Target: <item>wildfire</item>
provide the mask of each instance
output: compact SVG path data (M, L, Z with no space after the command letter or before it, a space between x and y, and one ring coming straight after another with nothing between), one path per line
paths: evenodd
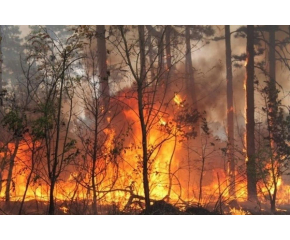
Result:
M231 215L250 215L250 212L246 211L241 208L237 209L235 208L230 208L230 211Z
M104 129L105 141L102 147L104 154L98 159L96 180L97 186L99 204L117 204L122 210L129 204L132 196L138 196L139 200L144 198L141 162L142 162L142 144L140 138L142 134L140 126L138 123L138 105L130 99L126 99L129 108L123 110L124 119L129 123L131 136L118 142L118 129L113 123L112 119L106 119L112 123L109 128ZM182 160L186 156L183 143L173 138L163 143L160 147L153 148L165 139L167 131L161 131L159 126L166 126L174 118L172 110L172 115L166 116L166 120L160 115L156 115L157 123L155 121L148 135L148 151L151 155L149 176L150 194L150 199L163 199L168 197L171 201L197 202L198 200L199 185L193 184L196 179L200 174L199 170L191 174L189 169L184 167ZM92 201L91 174L87 169L85 174L72 167L67 170L68 174L61 175L61 180L57 181L55 191L55 199L63 201L86 200ZM13 181L15 186L11 191L11 200L20 201L26 189L27 180L31 169L31 140L26 139L26 141L22 141L20 149L17 153L13 175ZM222 193L222 199L230 199L228 191L227 175L222 168L211 174L210 180L204 182L202 186L203 194L203 198L199 203L206 205L209 201L216 202ZM49 180L34 176L29 185L27 191L25 201L33 199L41 201L49 201ZM247 194L245 180L235 184L237 191L236 196L242 201L246 199ZM184 100L176 93L173 100L177 105L171 107L183 106ZM234 208L230 210L231 214L242 215L248 214L245 210ZM64 213L72 212L67 206L60 206L58 209ZM5 198L5 182L0 193L1 198ZM2 173L2 179L7 179L7 171ZM8 147L12 153L15 145L11 144ZM277 186L282 187L282 181L280 178ZM115 160L114 155L121 156ZM3 151L0 156L3 158ZM287 189L288 196L289 194L289 189ZM114 178L117 174L118 178Z
M166 121L164 121L161 117L159 123L161 124L159 125L165 126L167 124Z
M183 104L184 100L182 100L182 99L176 92L174 98L175 99L173 99L176 104L181 107L183 107Z
M69 209L67 207L63 206L64 207L60 207L60 210L64 211L62 212L64 213L68 213Z

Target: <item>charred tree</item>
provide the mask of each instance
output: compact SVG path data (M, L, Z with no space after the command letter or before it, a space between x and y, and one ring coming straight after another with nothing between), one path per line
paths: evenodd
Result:
M225 29L225 34L226 56L226 68L227 90L227 123L228 145L228 165L227 170L228 168L229 188L229 192L230 196L235 196L235 169L234 146L234 117L233 94L233 79L232 72L231 49L231 39L230 26L226 24Z
M172 66L171 49L171 37L172 27L169 25L165 27L165 42L166 60L166 81L167 91L170 91L171 80L172 70Z
M99 123L98 119L100 115L106 115L108 111L109 105L109 91L108 76L109 78L107 67L107 55L105 33L105 25L98 25L96 29L97 39L97 50L98 64L98 68L100 83L100 89L99 94L95 93L95 108L94 119L95 123L94 130L94 137L93 150L91 176L92 183L93 199L92 208L93 214L97 214L97 198L96 177L96 172L95 174L96 169L98 149L98 144L99 128L98 123Z
M139 116L140 120L140 125L142 134L142 138L143 168L143 184L145 200L146 211L148 211L150 207L150 194L149 189L148 168L148 159L149 161L148 155L147 136L147 132L144 113L143 98L143 89L146 81L145 56L145 41L144 26L138 26L139 41L140 53L140 76L137 82L138 107Z
M54 190L58 176L59 175L57 169L58 165L60 164L58 159L59 157L60 134L61 128L60 130L61 124L61 112L62 104L63 92L65 77L65 72L67 57L66 51L65 50L63 56L62 72L61 76L58 105L57 110L56 129L56 133L55 148L52 167L50 174L50 192L49 211L49 215L53 215L55 211L54 196Z
M276 202L277 190L278 178L276 178L275 174L274 165L275 167L274 159L278 157L274 151L275 147L275 143L273 134L272 130L274 127L275 122L275 118L278 114L277 99L278 96L276 86L276 70L275 47L275 36L276 26L269 26L269 115L270 140L271 152L271 162L272 168L273 182L274 190L272 196L270 197L271 211L274 212L276 211Z
M186 81L187 95L190 96L193 106L193 108L197 110L198 108L197 104L196 91L195 81L194 76L194 72L192 64L191 47L191 43L190 26L186 25L185 28L185 39L186 47L185 70L185 77ZM200 136L199 122L197 121L196 129L197 135L198 136Z
M254 135L255 130L254 107L254 26L248 24L247 29L247 54L246 77L246 85L245 83L246 91L246 163L247 181L247 185L248 201L257 201L256 174L256 168L255 145L255 133Z
M150 74L151 74L150 78L152 82L154 81L155 77L154 60L153 46L153 42L154 42L152 38L153 37L151 33L149 31L148 34L148 52L149 58Z
M172 66L171 55L171 33L172 29L170 28L173 28L169 25L170 26L166 26L165 36L166 48L166 61L167 71L169 72Z
M109 74L107 67L107 54L106 41L105 34L106 30L104 25L98 25L97 28L97 42L98 62L98 66L100 81L100 90L102 97L103 106L103 110L106 114L108 108L109 102L109 86L108 82Z
M165 85L166 88L168 84L168 81L164 82L165 81L164 77L165 79L164 72L165 74L164 55L164 35L166 35L166 32L168 31L157 31L156 29L149 25L146 26L146 27L148 31L148 34L156 38L158 47L158 57L157 55L158 61L158 66L157 71L155 75L155 77L160 78L162 78L162 82L161 80L160 83ZM167 33L167 38L169 34L170 37L170 33L169 33ZM168 51L170 49L165 49L165 51ZM151 54L153 53L148 54L150 55ZM151 59L152 57L152 55L151 55ZM170 60L171 62L171 59Z
M19 147L20 140L18 136L16 136L15 144L13 152L11 156L10 155L9 166L7 181L6 189L5 194L5 200L6 202L10 202L10 194L12 179L12 175L15 162L16 155Z

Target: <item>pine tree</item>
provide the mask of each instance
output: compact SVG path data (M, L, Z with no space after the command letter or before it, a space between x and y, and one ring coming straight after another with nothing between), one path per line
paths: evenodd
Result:
M256 174L256 168L255 145L255 133L254 135L255 130L254 109L254 26L248 24L247 29L247 54L246 77L246 85L245 83L246 89L246 157L247 179L247 185L248 201L257 201Z

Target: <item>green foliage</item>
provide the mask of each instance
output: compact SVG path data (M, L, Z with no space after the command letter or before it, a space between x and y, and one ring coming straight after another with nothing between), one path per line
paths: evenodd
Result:
M40 103L39 106L39 111L41 114L37 119L33 121L32 128L32 132L33 136L37 139L41 139L46 137L46 132L49 130L53 129L54 125L54 115L56 111L56 107L55 106L52 102L49 102L45 104Z
M261 109L267 114L269 123L267 127L270 134L264 138L267 140L272 140L276 145L276 152L279 157L278 161L289 160L290 154L290 148L289 144L290 138L290 121L289 110L290 109L286 108L287 112L285 112L285 107L283 107L281 100L278 99L279 90L276 89L275 84L271 84L271 81L266 81L266 85L261 91L262 95L266 98L266 106Z
M25 120L20 114L17 110L14 109L5 114L2 120L2 122L3 126L7 126L7 127L9 131L13 131L15 135L20 136L22 135L23 131L25 126L24 121Z

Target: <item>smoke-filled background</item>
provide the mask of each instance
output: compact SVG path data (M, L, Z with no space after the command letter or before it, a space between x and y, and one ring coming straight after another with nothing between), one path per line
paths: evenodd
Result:
M227 129L227 91L225 31L224 26L171 26L169 42L165 36L169 26L146 26L144 41L146 79L141 84L144 88L140 91L140 81L142 74L142 60L140 35L138 26L105 26L104 36L100 37L97 26L14 26L2 26L3 78L3 86L7 91L6 113L15 112L20 119L10 125L11 116L5 120L8 124L6 140L10 138L9 131L14 130L13 136L37 132L37 140L29 139L30 143L21 142L19 150L13 144L19 143L19 138L9 147L10 155L16 157L21 163L14 171L11 198L20 200L24 188L29 198L36 196L46 201L52 194L50 186L56 185L56 199L75 201L85 198L88 207L94 201L92 206L98 202L101 214L111 212L111 205L119 211L130 212L144 208L144 157L142 136L146 135L148 156L146 169L149 181L150 195L153 201L165 200L178 206L183 204L216 207L222 195L228 192L228 153L229 145ZM233 84L233 99L235 154L238 199L246 200L245 113L246 41L245 26L231 26L231 40ZM267 45L263 41L255 43L255 120L258 126L266 125L267 119L263 110L265 103L261 93L268 79L266 72L269 67ZM285 106L289 106L288 89L289 68L286 62L278 58L283 56L287 58L287 46L283 51L277 50L276 76L280 99ZM46 147L39 147L43 152L38 157L36 163L30 162L31 154L24 157L25 143L30 149L35 142ZM281 26L282 31L275 35L278 42L286 41L288 28ZM60 75L56 67L62 67L70 60L60 61L69 51L72 61ZM1 171L1 179L9 178L9 169L14 168L4 162ZM48 121L40 117L42 113L46 113L51 107L53 111ZM62 214L72 210L71 206L65 205L57 208ZM14 129L30 121L30 125L19 133ZM4 192L5 184L2 180L1 196L7 198L9 191ZM47 123L49 136L39 130ZM61 163L52 164L51 158L61 159ZM94 214L97 210L88 210L84 212ZM227 196L224 201L228 203L232 196ZM283 202L287 201L284 189L283 194ZM267 40L268 34L258 36ZM56 168L58 172L52 178L52 173ZM53 98L47 98L51 93L55 94ZM58 107L59 115L53 112ZM287 183L287 179L283 177L283 183ZM190 37L186 37L188 28ZM189 81L189 72L193 73ZM64 54L58 49L65 49ZM139 115L142 109L144 116ZM104 42L104 48L99 47Z

